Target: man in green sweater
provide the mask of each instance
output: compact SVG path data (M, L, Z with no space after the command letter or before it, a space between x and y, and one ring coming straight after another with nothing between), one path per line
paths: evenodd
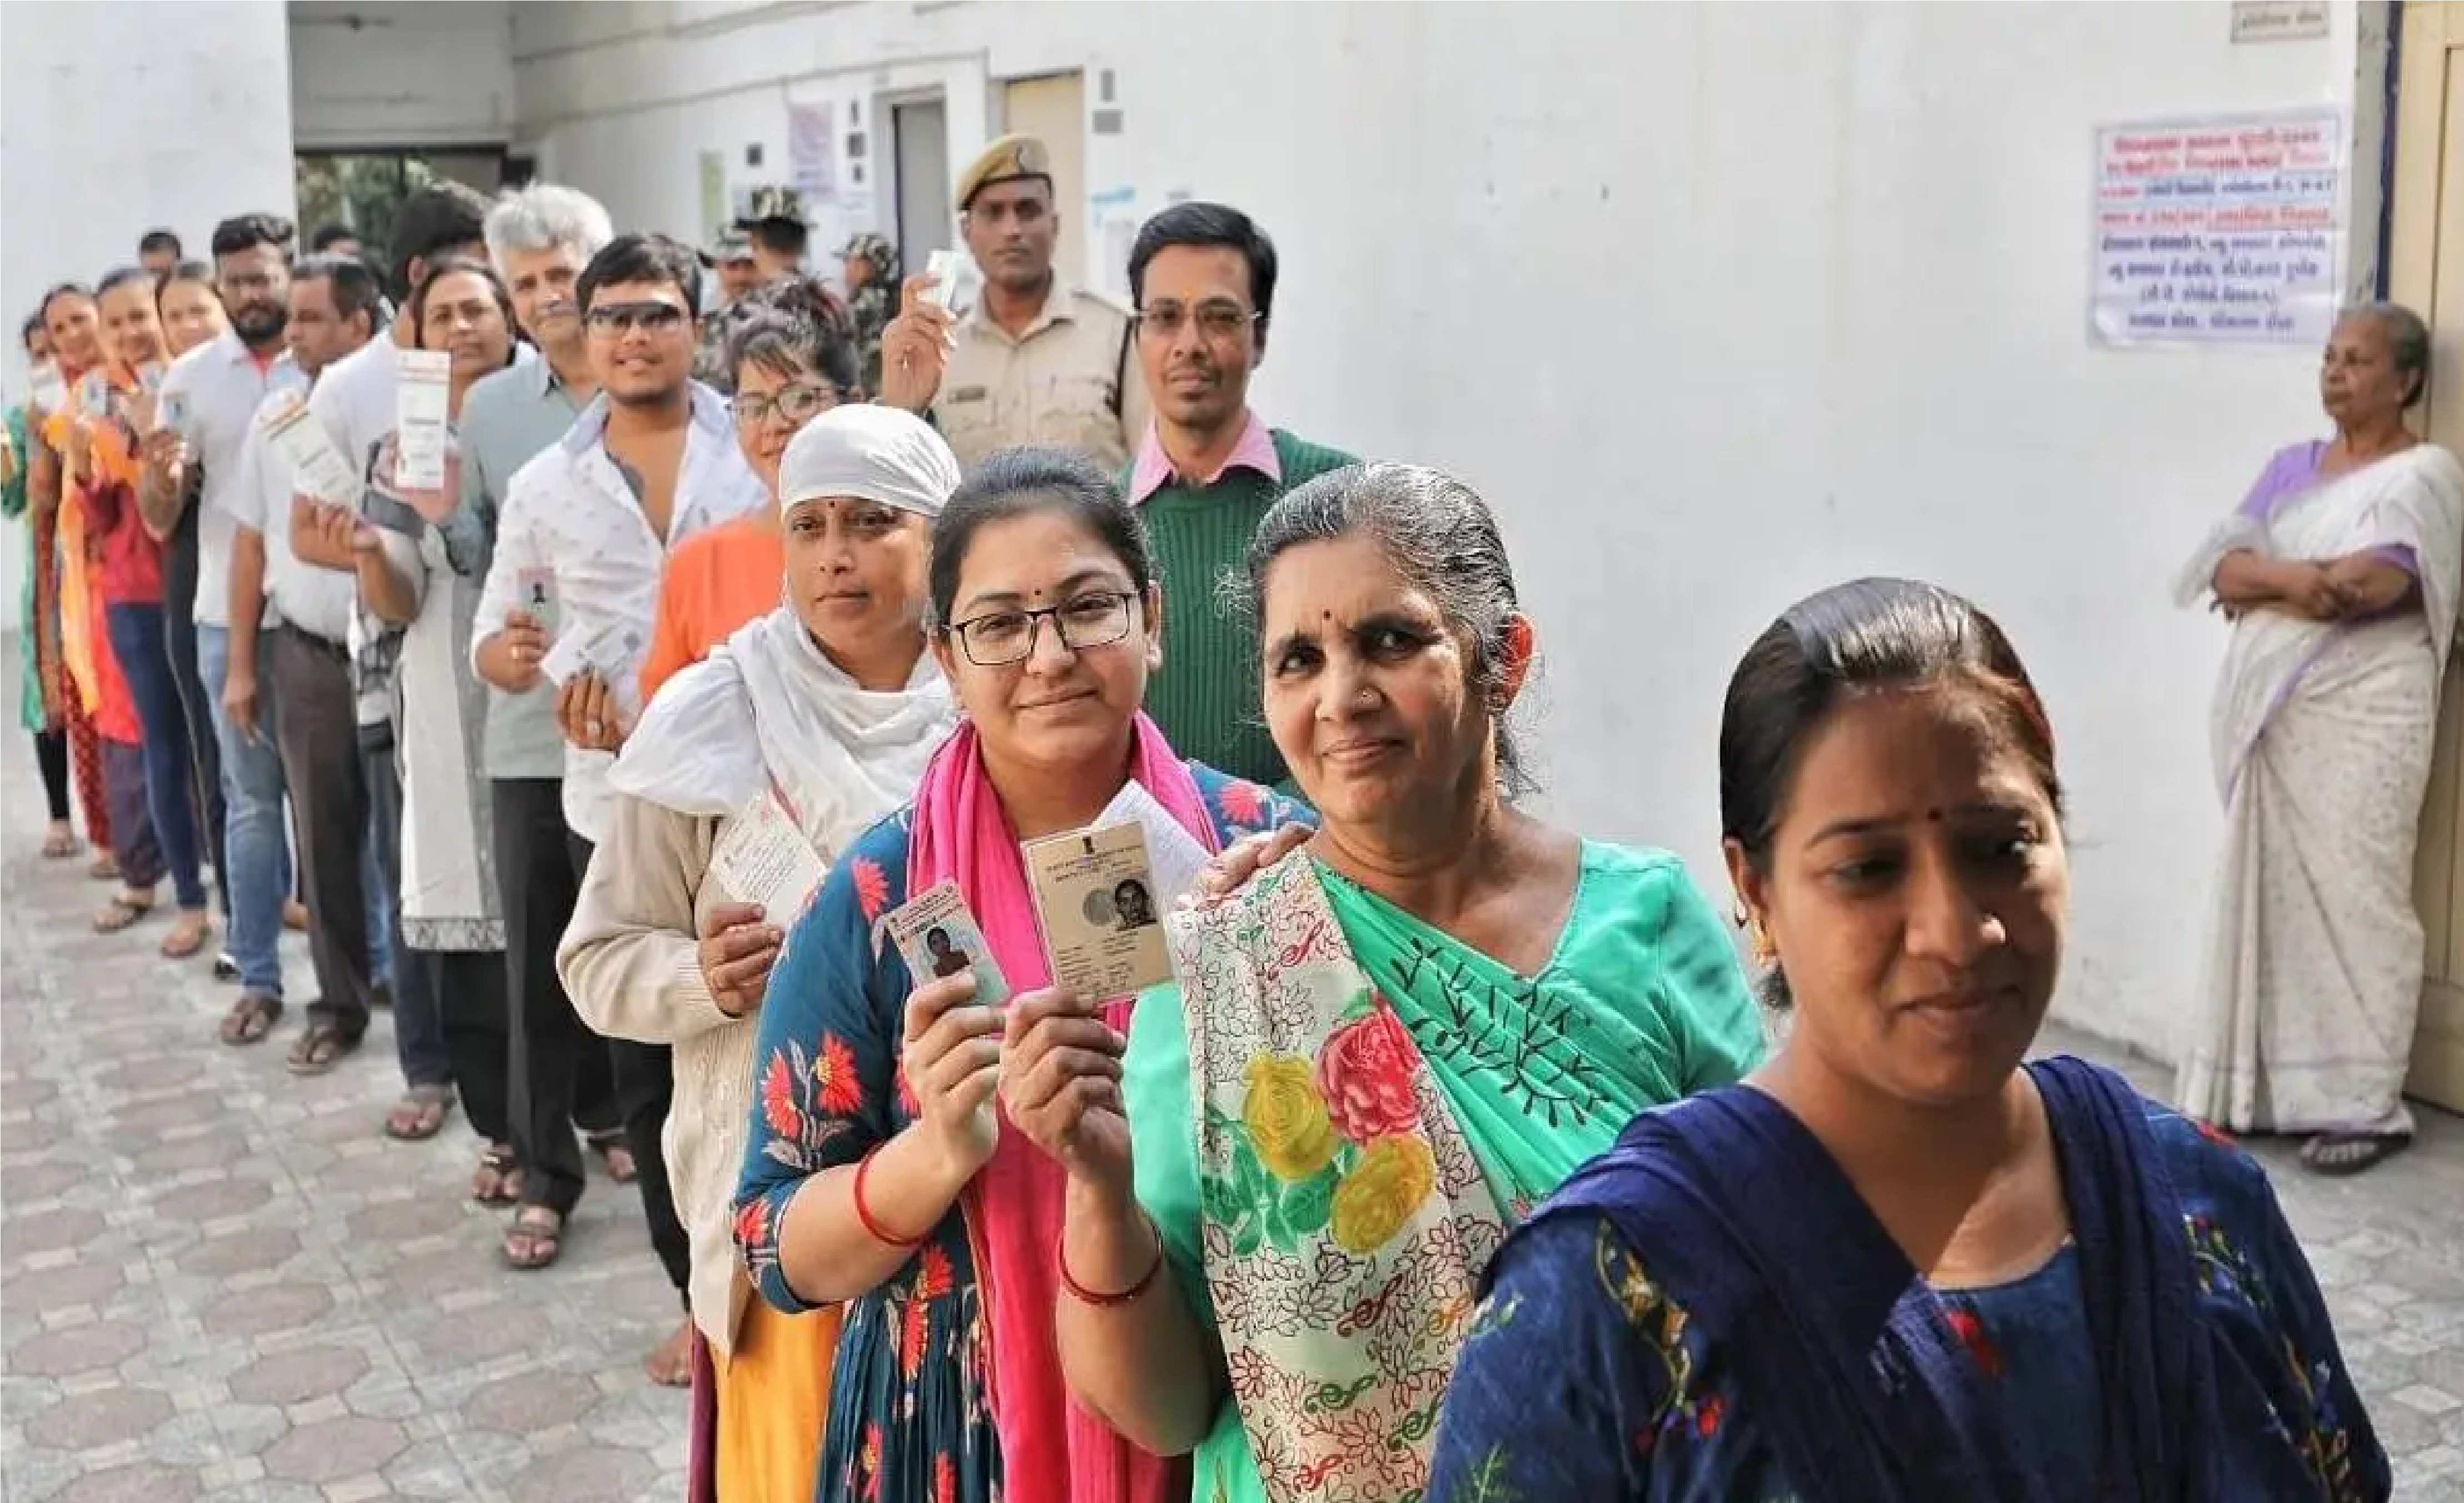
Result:
M1248 405L1248 382L1265 357L1278 263L1271 240L1242 211L1219 204L1189 202L1167 208L1141 227L1129 258L1138 354L1154 417L1123 483L1126 497L1144 513L1164 595L1164 667L1148 685L1146 707L1178 752L1224 772L1269 785L1287 786L1287 773L1262 720L1259 644L1252 627L1221 607L1217 591L1226 574L1241 571L1255 527L1286 490L1357 459L1266 426Z

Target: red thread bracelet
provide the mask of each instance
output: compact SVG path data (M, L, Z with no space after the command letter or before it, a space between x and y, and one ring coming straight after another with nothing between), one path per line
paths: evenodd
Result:
M868 1209L865 1190L866 1180L874 1158L884 1145L877 1145L862 1156L857 1165L852 1187L851 1201L856 1217L866 1232L875 1240L891 1247L911 1248L921 1246L931 1235L929 1229L924 1234L912 1238L891 1235L874 1219Z
M1155 1244L1155 1258L1148 1271L1130 1288L1115 1294L1102 1294L1088 1290L1074 1279L1068 1270L1066 1257L1066 1236L1056 1240L1054 1262L1059 1280L1067 1294L1079 1302L1097 1308L1114 1307L1133 1301L1146 1293L1163 1268L1167 1259L1165 1245L1159 1228L1151 1217L1142 1217L1148 1226Z

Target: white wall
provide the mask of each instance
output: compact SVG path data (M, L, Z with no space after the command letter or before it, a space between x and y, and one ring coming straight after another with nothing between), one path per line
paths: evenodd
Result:
M0 311L7 315L0 380L13 399L25 388L17 328L48 286L71 279L91 283L103 272L134 261L141 233L159 225L177 231L192 254L204 254L212 225L228 215L255 209L291 215L294 203L286 18L280 0L214 0L194 4L31 0L0 6ZM13 632L23 567L24 528L0 527L0 616Z
M514 122L510 7L501 0L443 3L396 0L297 0L289 6L292 54L291 105L299 150L504 144Z
M1115 68L1128 130L1089 154L1089 189L1128 182L1149 209L1180 187L1245 207L1276 236L1286 263L1262 407L1306 435L1458 470L1498 506L1551 658L1537 736L1554 806L1587 832L1678 846L1718 894L1714 737L1726 676L1749 640L1793 598L1863 571L1924 575L1970 593L2010 627L2051 702L2075 798L2076 933L2061 1011L2075 1022L2164 1052L2191 999L2218 817L2206 771L2206 700L2222 642L2212 620L2169 605L2170 573L2276 446L2321 428L2308 355L2103 354L2085 340L2091 129L2101 121L2354 99L2358 8L2337 4L2329 40L2232 47L2225 5L1526 6L956 4L741 8L688 35L657 6L518 6L517 65L525 136L546 143L546 168L605 197L623 223L689 227L696 214L695 152L782 126L785 92L938 76L952 91L954 157L972 155L984 79L1076 66ZM2376 216L2373 169L2357 218Z

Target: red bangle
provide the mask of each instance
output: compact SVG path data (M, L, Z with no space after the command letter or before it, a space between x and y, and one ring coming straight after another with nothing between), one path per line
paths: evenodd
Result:
M1077 1282L1068 1272L1066 1256L1066 1234L1056 1241L1054 1262L1059 1280L1068 1295L1081 1303L1099 1308L1111 1307L1129 1303L1143 1296L1152 1285L1166 1262L1166 1251L1159 1228L1151 1217L1142 1217L1148 1226L1155 1244L1155 1258L1148 1271L1130 1288L1114 1294L1103 1294L1088 1290Z
M868 1209L865 1190L866 1180L874 1158L885 1144L874 1147L864 1154L857 1165L852 1187L851 1201L856 1217L866 1232L875 1240L891 1247L910 1248L920 1246L930 1238L931 1231L912 1238L896 1236L887 1231L872 1216Z

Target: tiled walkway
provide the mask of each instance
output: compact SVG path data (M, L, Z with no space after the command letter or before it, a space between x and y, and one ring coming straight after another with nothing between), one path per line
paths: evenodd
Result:
M649 1386L636 1365L674 1310L646 1240L634 1193L595 1177L561 1263L542 1274L506 1272L495 1255L500 1216L463 1201L474 1145L459 1122L425 1145L385 1142L378 1127L397 1079L384 1017L363 1051L327 1078L301 1081L283 1072L280 1056L297 1013L271 1046L233 1051L212 1041L229 994L199 962L174 966L154 957L161 920L116 938L92 936L84 921L104 891L71 863L37 860L41 797L22 733L0 745L0 1494L10 1503L181 1503L201 1497L315 1503L396 1498L671 1503L681 1496L683 1398ZM2399 1456L2397 1497L2407 1503L2464 1503L2464 1123L2430 1113L2417 1149L2360 1182L2321 1183L2269 1151L2288 1210L2312 1251L2383 1438ZM294 995L310 994L297 938L287 940Z

